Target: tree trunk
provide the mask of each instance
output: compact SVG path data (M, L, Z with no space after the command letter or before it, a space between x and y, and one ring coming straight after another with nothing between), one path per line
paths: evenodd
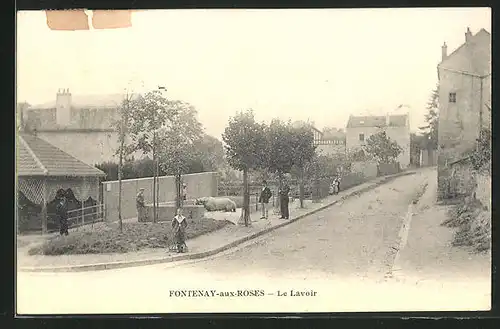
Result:
M118 212L119 222L120 232L123 232L122 210L122 178L123 158L123 137L120 143L120 144L120 146L119 165L118 172L119 190L118 207Z
M244 168L243 175L243 207L241 216L239 222L239 224L243 224L247 227L251 225L250 220L250 199L248 183L248 170Z
M157 171L153 170L153 189L152 193L153 197L153 218L152 220L154 224L156 221L156 201L155 203L156 197L156 172ZM154 134L153 143L153 148L152 152L153 156L153 165L157 164L156 163L156 159L155 144L155 136Z
M299 185L299 194L300 204L300 208L304 208L304 168L302 165L299 170L300 171L299 176L300 174L299 180L300 178Z
M159 206L159 170L159 160L158 158L155 165L155 169L156 183L156 197L155 199L156 205L157 210Z
M280 171L278 174L278 192L276 200L277 200L276 203L278 216L281 216L281 199L280 192L282 188L283 175Z
M176 198L176 209L181 208L182 201L181 188L181 175L179 170L178 170L175 176L175 180Z

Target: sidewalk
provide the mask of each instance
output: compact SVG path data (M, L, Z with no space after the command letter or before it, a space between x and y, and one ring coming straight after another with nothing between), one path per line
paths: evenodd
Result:
M394 277L399 280L414 283L432 282L437 283L446 283L454 281L472 281L485 280L490 281L491 275L491 259L489 254L474 254L465 248L452 247L451 243L455 229L442 226L440 225L447 217L448 206L441 206L436 204L437 180L433 177L429 180L427 189L414 210L408 234L407 244L400 252L400 257L394 268Z
M162 263L192 259L199 259L214 255L243 243L275 229L289 224L306 216L326 208L353 195L365 192L399 176L413 174L415 171L407 171L396 175L381 177L341 192L337 195L330 196L317 203L305 201L305 208L300 209L298 200L290 204L290 210L291 220L279 219L270 208L268 220L260 220L261 211L251 212L252 225L248 227L237 225L228 225L221 229L187 241L189 252L185 254L172 253L163 249L150 249L132 253L116 254L91 254L77 255L45 256L41 255L31 256L27 254L28 247L18 248L17 257L18 270L23 271L51 272L62 271L84 271L117 268ZM210 214L211 217L224 217L216 219L227 219L234 222L234 217L239 217L242 209L238 209L236 213L218 213Z

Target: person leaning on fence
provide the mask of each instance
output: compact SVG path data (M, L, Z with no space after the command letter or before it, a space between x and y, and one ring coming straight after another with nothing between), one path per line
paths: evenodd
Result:
M144 192L144 188L140 188L139 192L137 195L136 200L136 204L138 216L138 222L142 222L145 221L145 213L146 209L145 207Z
M60 230L60 235L66 235L66 237L69 233L68 228L68 206L66 196L62 193L60 194L58 202L56 206L56 210L57 216L59 220Z
M267 183L264 179L263 183L263 187L261 191L260 196L258 201L261 205L262 210L262 214L261 219L267 219L268 217L268 204L270 199L272 195L272 193L270 189L267 185Z
M280 198L280 205L281 219L289 219L289 198L290 186L289 188L287 181L283 182L282 187L279 192Z
M178 208L177 211L177 215L173 218L172 223L172 231L174 236L174 240L176 247L177 252L180 253L185 252L187 248L185 241L185 231L187 227L187 222L186 218L182 215L182 208Z

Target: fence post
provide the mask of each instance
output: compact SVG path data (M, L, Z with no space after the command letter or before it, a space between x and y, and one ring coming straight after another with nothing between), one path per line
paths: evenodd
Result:
M82 201L81 206L81 223L83 226L84 222L84 215L85 217L84 210L84 201Z
M255 197L256 201L256 211L258 211L258 194L255 195L256 199Z

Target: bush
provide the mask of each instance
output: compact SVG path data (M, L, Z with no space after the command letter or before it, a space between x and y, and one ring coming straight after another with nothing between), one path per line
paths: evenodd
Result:
M453 206L448 213L448 219L442 224L445 226L458 228L454 235L452 243L453 246L461 246L472 247L475 252L483 252L489 250L491 245L491 229L490 227L491 213L485 209L485 208L479 200L471 198L472 199L466 199L462 204Z
M463 225L472 221L475 213L478 209L483 207L481 202L476 199L463 199L461 203L458 204L451 207L448 212L448 219L442 223L443 226L452 227L459 227Z
M123 223L123 233L120 232L116 224L110 224L97 231L80 231L72 232L67 236L57 236L50 239L42 245L29 249L29 255L41 254L46 255L81 254L120 253L132 252L148 248L168 248L172 243L171 222L149 223L136 223ZM196 221L189 220L188 227L186 233L186 239L191 239L204 234L220 229L229 223L228 221L218 221L208 218L202 220Z
M344 190L364 183L368 180L365 177L362 173L348 173L342 178L341 185L341 190Z

